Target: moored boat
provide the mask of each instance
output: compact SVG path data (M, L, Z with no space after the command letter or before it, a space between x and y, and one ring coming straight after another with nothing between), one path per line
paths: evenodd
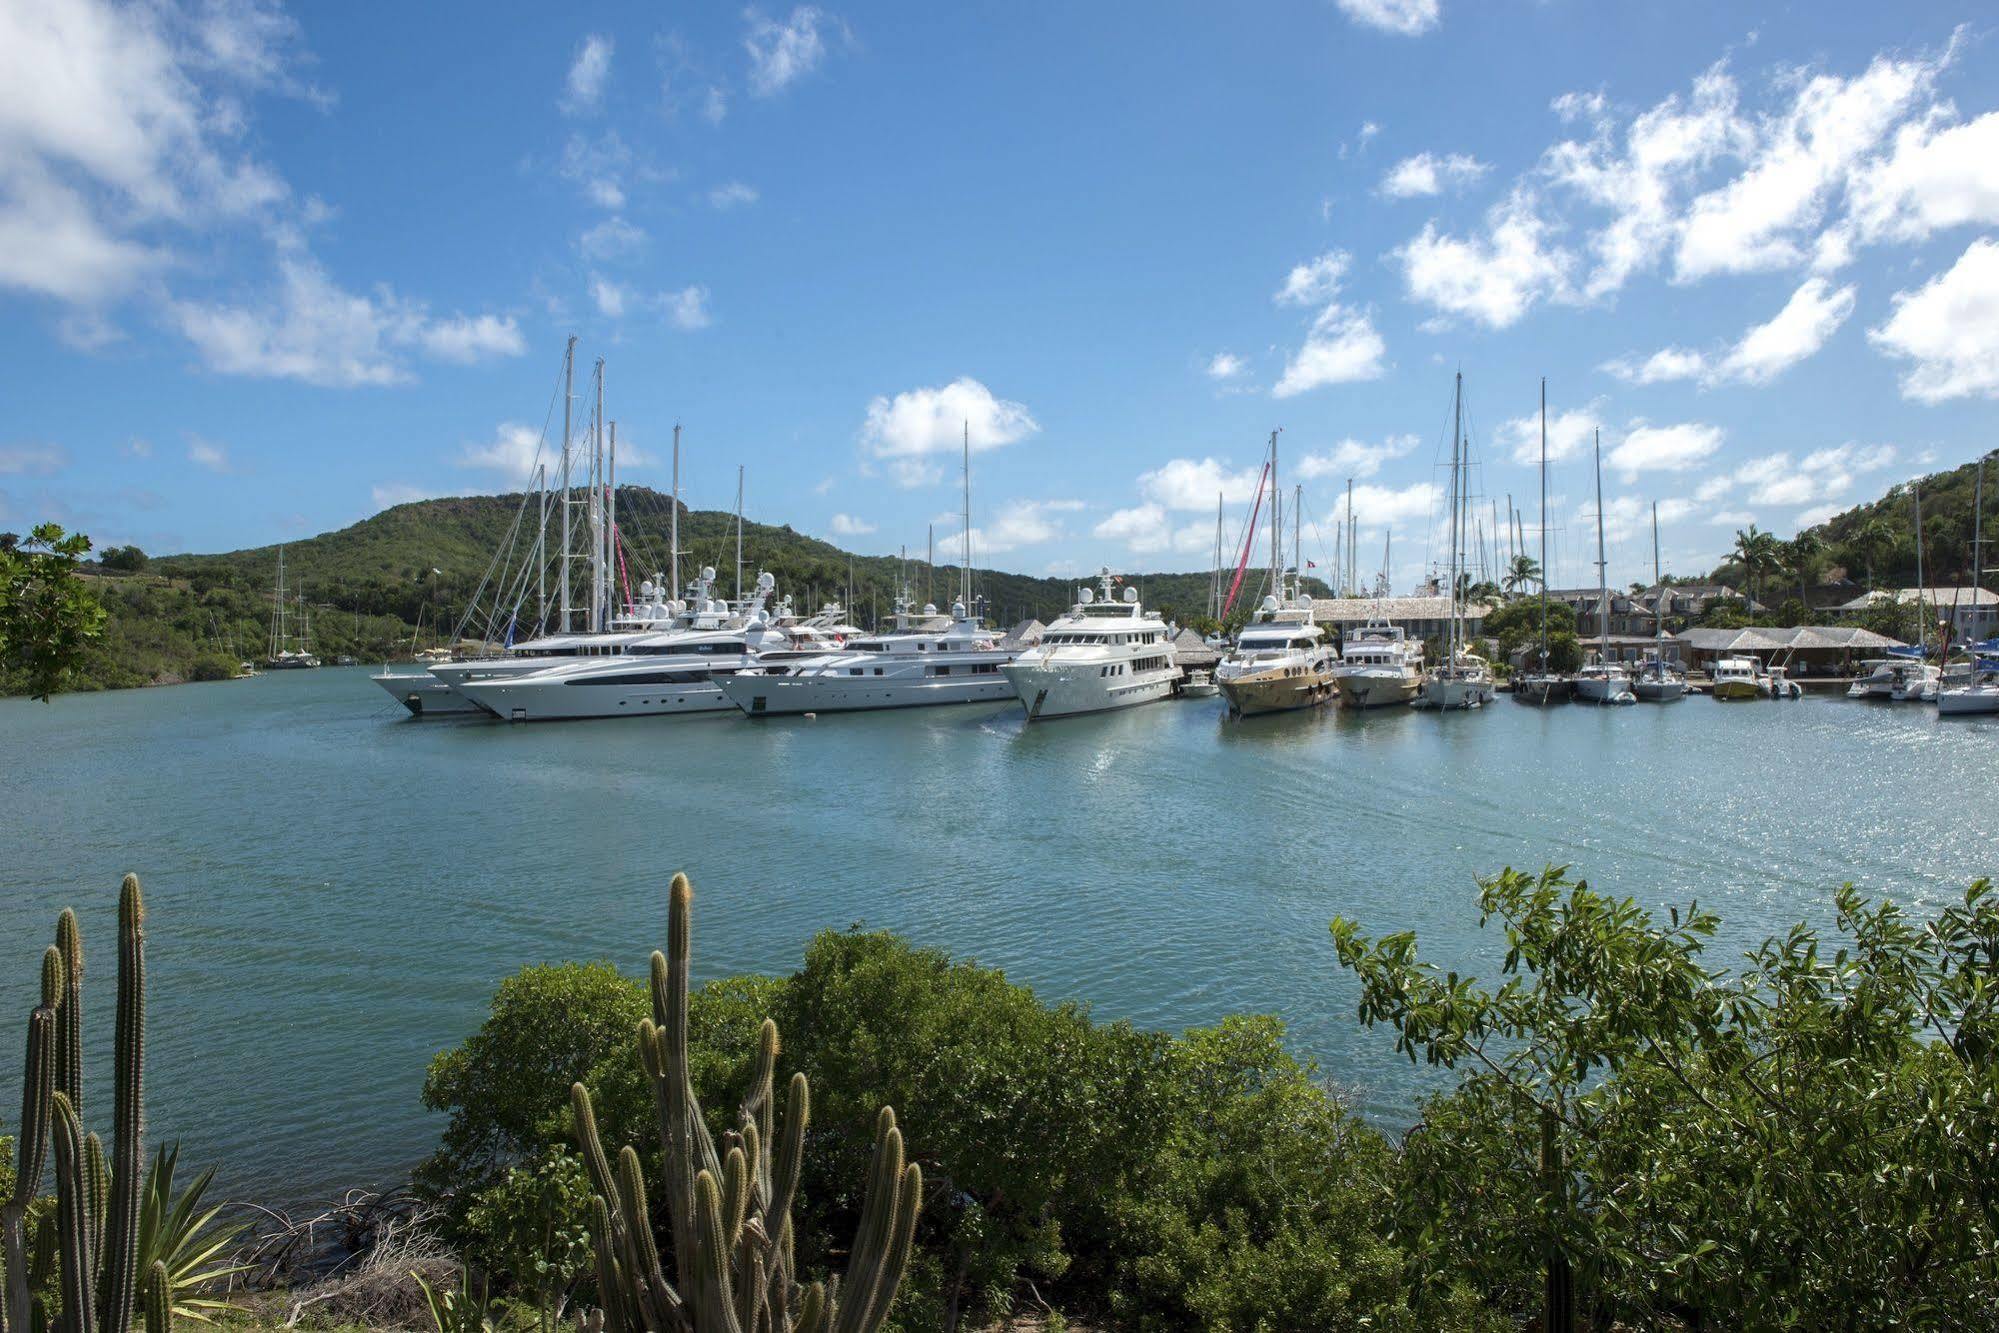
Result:
M1106 568L1100 573L1100 593L1081 587L1072 609L1049 626L1040 642L1001 668L1032 721L1120 709L1168 698L1180 676L1164 620L1142 608L1136 587L1117 587L1121 581Z

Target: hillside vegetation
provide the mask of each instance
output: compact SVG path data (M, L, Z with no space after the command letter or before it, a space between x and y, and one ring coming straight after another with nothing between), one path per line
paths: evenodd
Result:
M431 499L398 505L346 528L283 545L288 600L303 595L310 617L313 650L329 661L342 654L366 661L408 658L416 647L448 640L503 549L515 571L531 553L538 518L532 503L514 494ZM109 549L85 575L110 612L102 636L93 646L80 683L86 688L117 688L222 675L237 662L263 656L269 629L280 547L272 545L221 553L148 558L130 548ZM766 570L803 611L846 596L851 577L853 618L863 625L889 613L906 566L895 556L858 556L788 527L746 521L743 526L744 585ZM1047 621L1068 607L1082 578L1040 578L994 570L974 570L974 586L992 623L1007 627L1031 616ZM618 522L630 555L629 584L668 567L671 499L647 487L619 488ZM734 594L735 515L683 509L680 524L683 581L702 564L715 566L722 594ZM1149 606L1182 623L1206 611L1209 574L1127 574ZM918 552L906 565L914 597L948 606L960 582L957 563L926 567ZM536 597L530 590L520 608L523 628L533 623ZM1251 600L1262 589L1253 572L1242 593ZM551 518L550 547L560 522ZM478 601L490 608L490 588Z

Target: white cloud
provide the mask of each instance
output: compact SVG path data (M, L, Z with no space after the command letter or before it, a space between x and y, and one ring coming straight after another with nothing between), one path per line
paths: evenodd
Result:
M1061 539L1068 535L1059 515L1085 509L1081 500L1017 500L1002 506L987 525L974 525L970 532L975 561L983 555L996 554ZM962 530L951 534L939 534L939 545L944 551L960 549L963 538Z
M67 451L60 446L40 443L30 443L17 445L0 445L0 475L18 475L49 476L62 471L69 461Z
M1579 453L1589 445L1595 431L1603 426L1603 401L1598 399L1583 407L1550 412L1547 426L1547 457L1550 462L1560 461ZM1537 412L1502 422L1496 433L1497 442L1511 450L1513 460L1523 465L1538 466L1541 458L1541 419Z
M1353 493L1354 511L1356 527L1365 524L1390 526L1414 518L1428 516L1443 497L1442 489L1433 483L1421 482L1399 488L1370 484L1356 484ZM1344 497L1340 507L1344 515Z
M1571 91L1557 96L1550 103L1550 108L1563 121L1593 120L1603 115L1608 105L1606 95L1600 90L1592 92Z
M1940 230L1960 225L1999 223L1999 112L1991 112L1959 125L1948 107L1937 107L1920 121L1903 125L1897 133L1891 151L1856 171L1848 187L1851 219L1861 241L1921 241Z
M1304 343L1289 359L1271 393L1282 399L1325 385L1376 379L1384 373L1385 344L1374 325L1369 311L1342 305L1336 299L1351 256L1345 251L1333 250L1292 268L1273 299L1284 305L1321 305Z
M632 151L615 131L608 131L594 139L573 133L565 142L556 170L561 177L579 186L588 200L600 208L614 212L624 207L627 199L622 180L634 161Z
M1610 450L1605 461L1628 480L1643 471L1682 471L1697 465L1720 448L1725 433L1720 427L1698 423L1684 423L1665 426L1652 426L1637 422L1621 443Z
M971 448L976 452L1013 443L1040 430L1026 405L996 397L982 382L963 376L945 385L907 390L891 397L877 396L869 404L859 438L866 453L887 461L898 483L910 487L933 480L937 471L926 462L929 455L956 452L968 428Z
M1165 509L1157 504L1148 503L1116 511L1094 526L1093 535L1099 539L1123 543L1133 552L1143 554L1165 550L1171 546L1171 525Z
M421 304L404 301L383 287L370 297L349 292L332 282L315 262L297 254L279 259L280 287L267 297L246 305L173 302L168 308L173 324L195 345L209 369L225 374L292 379L330 387L396 384L410 377L397 352L411 348L437 359L466 364L489 356L520 354L524 345L512 318L454 316L433 320Z
M1788 450L1753 458L1737 468L1733 481L1749 503L1761 505L1800 505L1832 501L1850 492L1859 475L1889 467L1898 455L1893 445L1863 445L1851 442L1837 446L1819 449L1796 461Z
M1218 497L1230 504L1245 503L1255 495L1262 473L1261 464L1234 472L1216 458L1205 457L1200 459L1176 458L1139 476L1138 489L1142 498L1150 504L1174 510L1206 512L1212 508Z
M1290 397L1325 385L1373 380L1384 375L1385 342L1374 327L1370 312L1335 304L1327 305L1315 319L1306 341L1289 359L1271 394L1278 398Z
M1570 254L1550 242L1551 228L1537 213L1531 194L1517 190L1487 213L1482 234L1463 239L1439 232L1434 222L1426 223L1423 231L1392 253L1401 264L1409 298L1435 306L1446 315L1468 317L1493 328L1509 328L1541 299L1569 299Z
M594 275L589 284L590 295L600 315L610 319L617 319L623 317L629 292L622 284Z
M828 24L828 17L814 5L794 7L788 19L780 23L752 11L747 14L748 28L743 44L750 60L750 88L757 96L771 96L819 66L826 52L821 30Z
M1801 510L1794 521L1799 531L1825 523L1850 506L1833 503L1827 503Z
M514 318L483 315L472 317L461 315L425 322L415 333L415 341L429 355L437 360L463 365L474 364L487 357L521 355L525 350L525 343Z
M719 210L727 210L732 208L756 203L761 198L757 189L741 181L729 181L708 191L708 200L711 206Z
M1743 528L1756 522L1756 516L1753 512L1738 510L1723 510L1712 514L1707 521L1710 525L1717 526Z
M1376 445L1349 438L1343 439L1329 449L1307 453L1295 465L1296 474L1306 482L1327 477L1338 479L1370 477L1378 472L1385 461L1408 454L1418 444L1418 438L1411 434L1389 436L1383 443Z
M1604 505L1604 527L1606 540L1614 543L1650 530L1654 501L1643 496L1625 495L1610 498ZM1674 497L1657 500L1657 519L1662 525L1680 521L1694 512L1694 503L1684 498ZM1593 528L1596 521L1595 501L1591 499L1577 509L1575 519Z
M1708 386L1727 383L1764 385L1786 370L1817 353L1853 312L1857 289L1851 285L1835 289L1822 277L1811 277L1796 289L1785 305L1770 321L1751 327L1731 348L1713 357L1692 349L1669 347L1638 363L1624 357L1605 364L1603 368L1628 383L1647 384L1693 378Z
M1233 379L1241 375L1247 367L1244 359L1230 352L1224 351L1215 354L1209 362L1205 372L1209 377L1219 380Z
M188 461L208 471L225 475L232 470L226 447L196 435L188 435L186 453Z
M1400 35L1419 35L1437 26L1440 20L1440 0L1337 0L1340 9L1353 21L1383 31Z
M496 472L509 485L521 484L532 479L537 463L542 461L542 431L523 423L502 421L496 428L493 438L485 443L469 443L464 445L457 461L459 466ZM558 455L561 451L559 438L551 452Z
M577 243L579 251L588 259L601 260L633 252L643 246L647 238L645 231L631 224L621 217L613 216L584 231L579 237Z
M161 5L114 5L98 0L52 0L41 4L0 6L0 284L85 306L115 300L174 257L148 234L164 222L188 228L261 216L290 196L283 179L242 151L242 90L264 88L303 93L281 75L283 47L296 30L294 21L263 4L212 5L196 14Z
M1892 315L1882 324L1868 331L1868 339L1888 355L1912 362L1899 381L1903 397L1930 404L1967 396L1999 397L1999 244L1982 237L1972 242L1951 268L1919 288L1894 294Z
M1732 479L1725 475L1718 475L1709 478L1701 483L1695 492L1694 499L1701 504L1710 503L1720 498L1731 490L1733 485Z
M1448 189L1459 189L1476 182L1490 170L1489 166L1466 154L1453 153L1441 155L1426 151L1398 162L1385 174L1380 186L1382 195L1398 199L1437 195Z
M1825 73L1801 80L1791 105L1755 124L1746 167L1740 176L1692 200L1675 251L1676 277L1687 281L1715 273L1745 272L1790 266L1806 259L1801 235L1816 229L1833 194L1862 157L1876 147L1933 81L1939 67L1935 62L1877 57L1863 74L1849 80Z
M398 505L433 498L441 493L434 488L403 482L390 482L371 486L371 497L377 509L386 509Z
M843 513L837 513L832 516L830 523L831 530L835 535L851 537L868 535L877 531L877 524Z
M1283 285L1273 298L1278 304L1299 305L1320 305L1335 298L1351 260L1350 254L1342 250L1332 250L1291 269Z
M711 315L708 304L709 292L705 286L691 285L677 291L664 294L663 300L668 321L674 328L684 331L694 331L708 327L711 322Z
M566 115L581 115L596 111L601 105L604 88L608 78L615 44L610 37L599 34L589 34L585 39L574 58L567 75L564 94L560 104Z

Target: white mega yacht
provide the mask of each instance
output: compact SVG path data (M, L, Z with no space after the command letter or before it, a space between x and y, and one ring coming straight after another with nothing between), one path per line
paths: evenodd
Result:
M907 590L897 602L893 626L885 632L851 639L839 650L789 661L761 664L718 679L718 685L733 704L751 717L1003 701L1014 697L1013 687L1001 671L1019 653L999 648L991 632L960 601L952 606L949 626L941 631L920 629ZM924 624L935 618L935 606L925 605L920 618Z
M1118 596L1117 581L1107 568L1100 573L1100 595L1079 588L1077 603L1049 626L1040 642L1001 668L1032 721L1129 707L1169 697L1179 674L1167 628L1160 618L1143 610L1136 588L1126 587Z
M768 625L763 611L775 581L767 572L759 576L756 594L734 615L711 600L694 624L645 635L622 645L617 653L582 655L528 670L461 682L453 687L487 712L509 721L559 720L724 711L734 707L715 680L755 664L761 656L778 659L823 652L831 644L817 641L802 649L793 635ZM723 626L710 625L715 618L727 618Z
M1361 709L1410 704L1415 699L1422 683L1423 647L1420 641L1410 640L1402 626L1372 620L1345 640L1334 675L1340 706Z
M1850 683L1847 693L1849 699L1889 699L1894 685L1896 669L1902 665L1897 659L1864 659L1860 664L1864 674L1856 676Z

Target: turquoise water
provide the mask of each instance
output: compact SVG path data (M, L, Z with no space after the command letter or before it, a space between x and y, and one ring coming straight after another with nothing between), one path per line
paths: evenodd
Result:
M735 716L520 726L406 720L358 668L0 706L0 1118L19 1105L19 1046L41 946L63 904L81 909L89 962L88 1026L108 1043L117 877L136 869L147 889L152 990L148 1134L185 1140L188 1161L220 1164L227 1189L294 1201L393 1177L427 1153L439 1125L417 1105L426 1060L476 1027L497 981L527 962L606 957L636 974L663 937L664 887L675 869L694 879L699 974L792 969L813 932L865 922L1003 969L1051 999L1081 999L1103 1015L1173 1029L1252 1009L1284 1015L1294 1043L1386 1122L1403 1115L1419 1085L1385 1033L1359 1030L1325 927L1340 912L1379 932L1414 928L1432 958L1489 971L1493 941L1478 931L1473 876L1511 865L1571 862L1598 884L1657 905L1696 897L1724 913L1729 954L1801 918L1824 922L1842 879L1932 907L1999 865L1991 813L1999 732L1992 719L1938 719L1930 708L1815 698L1802 702L1535 711L1503 701L1477 715L1330 712L1229 723L1214 699L1026 727L1017 707L981 706L752 723ZM93 1113L109 1103L100 1050Z

